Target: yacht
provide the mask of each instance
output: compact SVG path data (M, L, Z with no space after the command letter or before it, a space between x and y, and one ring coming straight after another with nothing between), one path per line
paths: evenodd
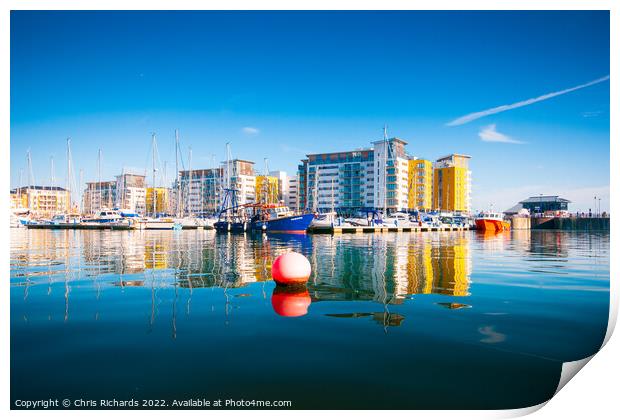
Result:
M410 227L414 225L410 220L408 213L398 212L393 213L382 221L382 226L387 227Z

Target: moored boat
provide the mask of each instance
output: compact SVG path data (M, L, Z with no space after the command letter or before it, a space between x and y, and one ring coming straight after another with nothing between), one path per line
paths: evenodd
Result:
M297 214L291 211L287 206L272 204L254 204L246 207L248 207L254 210L251 220L250 228L254 230L278 233L305 233L315 217L313 213L307 213Z
M510 231L510 222L504 220L504 215L501 213L487 211L480 213L478 217L476 217L475 221L477 230L495 232Z

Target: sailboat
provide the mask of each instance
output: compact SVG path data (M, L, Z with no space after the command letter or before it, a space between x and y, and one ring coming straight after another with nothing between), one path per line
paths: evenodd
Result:
M237 177L231 177L231 169L236 172L235 167L231 168L232 163L232 155L230 149L230 143L226 143L227 152L226 169L226 183L223 189L223 199L218 217L218 221L214 223L214 228L219 232L244 232L248 229L249 225L244 209L238 202L238 190L232 187L232 179Z
M157 143L156 142L155 132L152 135L152 173L153 179L152 208L153 212L151 217L147 217L143 219L140 227L143 229L152 230L171 230L175 228L175 220L170 217L158 217L157 214L156 201L157 203L156 174L157 171L156 166Z

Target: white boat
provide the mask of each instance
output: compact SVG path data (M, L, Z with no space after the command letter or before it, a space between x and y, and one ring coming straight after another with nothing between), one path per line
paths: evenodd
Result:
M338 227L342 226L351 225L345 222L342 218L338 217L337 212L329 212L325 213L321 213L316 215L311 224L310 227L329 227L338 226Z
M375 212L369 211L365 213L360 213L352 217L344 219L344 222L352 226L382 226L383 222L381 219L380 215Z
M173 218L167 217L165 218L145 218L141 220L140 225L140 229L153 230L171 230L175 229L175 226L179 226Z
M123 216L118 210L114 210L102 209L95 214L95 216L82 218L80 225L84 227L96 227L96 226L125 229L135 229L140 227L137 221Z
M10 219L10 227L14 227L16 228L23 227L31 221L31 216L29 208L17 208L11 210Z
M409 214L400 212L395 212L388 217L382 221L382 226L387 227L410 227L414 225L410 220Z
M217 223L217 218L210 218L188 217L182 218L174 218L175 221L181 229L213 229L216 221Z
M81 216L78 214L58 214L54 216L53 216L50 222L48 223L55 225L59 225L72 224L76 225L81 223Z
M218 219L216 218L218 217L208 217L200 219L203 222L205 230L206 229L214 229L214 226Z
M419 226L423 227L424 228L438 228L442 225L440 219L439 221L439 216L435 215L425 214L427 215L421 215L420 217Z

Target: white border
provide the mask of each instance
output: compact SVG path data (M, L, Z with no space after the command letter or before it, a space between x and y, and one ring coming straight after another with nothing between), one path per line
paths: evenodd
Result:
M1 56L7 58L0 69L3 96L0 107L0 124L3 128L2 152L6 160L2 166L1 189L6 192L9 188L10 96L9 52L10 44L10 21L9 10L56 10L69 9L92 10L139 10L148 9L171 10L195 9L231 10L256 9L319 10L352 9L370 10L381 9L458 10L553 10L558 8L576 10L611 10L611 92L610 115L617 117L618 103L620 96L615 80L618 75L618 7L614 1L538 0L504 1L446 1L420 2L397 0L370 1L366 0L353 1L323 0L290 2L269 0L257 1L233 1L214 3L192 0L179 0L173 1L153 0L142 3L130 0L85 1L65 0L4 0L0 17ZM612 223L611 260L611 299L610 322L604 351L594 357L585 369L547 404L520 410L494 411L391 411L387 412L365 411L342 412L302 411L287 412L247 411L201 411L183 412L184 417L202 418L206 417L228 418L245 414L258 419L295 417L296 419L352 415L359 419L369 418L373 420L382 415L401 418L419 417L430 418L487 418L512 417L527 414L547 405L544 409L536 412L535 417L542 419L560 417L564 419L581 419L587 416L607 418L613 413L617 413L617 390L619 344L617 338L609 341L617 316L619 294L617 285L618 271L616 238L620 229L616 223ZM3 338L1 376L2 408L8 410L9 404L9 332L10 305L7 279L1 293L3 316L0 333ZM618 191L618 138L617 122L611 118L610 138L615 139L610 146L610 191ZM153 418L164 418L174 414L167 411L133 413L124 411L110 412L100 411L87 414L91 418L124 417L139 415L147 415ZM4 274L9 272L9 232L8 223L0 223L3 239L0 244L4 255L0 260ZM80 411L48 411L43 415L55 418L78 418L86 414ZM43 412L25 411L10 411L11 416L22 418L39 417ZM0 194L0 202L5 210L4 221L8 220L9 199L7 194ZM613 216L619 208L617 195L612 194L610 198L610 212Z

